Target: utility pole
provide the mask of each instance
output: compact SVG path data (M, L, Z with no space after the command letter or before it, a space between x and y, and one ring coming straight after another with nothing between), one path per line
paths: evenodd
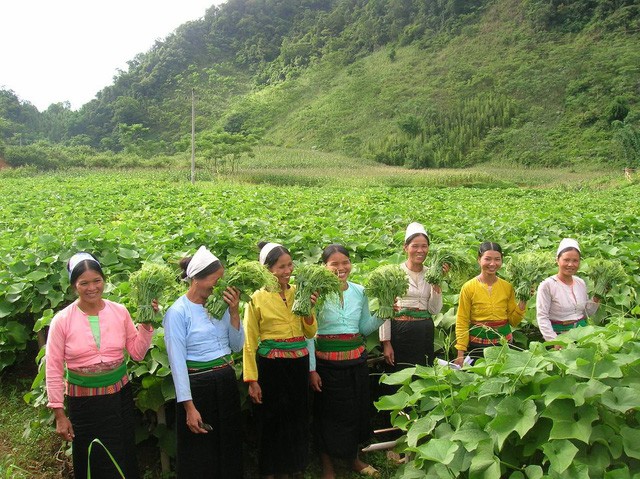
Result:
M192 103L191 134L191 183L195 185L195 99L194 88L192 88L191 103Z

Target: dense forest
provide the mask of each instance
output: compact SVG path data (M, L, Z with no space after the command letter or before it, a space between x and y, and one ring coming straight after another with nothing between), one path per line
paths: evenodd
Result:
M339 152L412 168L467 166L487 161L542 166L586 164L640 166L640 0L228 0L224 5L211 7L202 18L182 25L146 52L140 53L95 98L75 112L65 103L52 104L42 112L10 90L0 90L0 156L13 166L29 164L43 168L92 164L90 158L101 158L101 167L124 157L167 159L190 150L192 91L195 99L198 152L209 156L242 152L255 142Z

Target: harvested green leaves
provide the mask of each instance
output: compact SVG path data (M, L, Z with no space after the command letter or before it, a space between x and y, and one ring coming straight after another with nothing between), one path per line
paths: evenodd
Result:
M312 307L311 298L312 293L318 293L318 299L316 304L319 306L326 298L330 294L334 294L342 295L342 284L336 275L331 271L321 265L301 265L296 268L295 273L295 278L296 290L292 309L293 313L299 316L310 316Z
M625 270L620 261L601 258L594 258L589 263L589 277L593 285L592 290L594 295L599 297L604 298L614 286L624 283L628 280Z
M230 268L218 282L215 287L205 306L210 315L214 318L221 319L228 306L223 297L223 293L227 287L234 287L241 291L240 300L247 302L251 301L250 295L257 290L264 288L275 291L278 287L277 281L273 274L263 265L256 261L250 261L241 261Z
M534 293L537 286L548 274L552 264L548 255L537 252L520 253L512 255L505 267L505 277L512 285L515 291L515 296L518 301L528 301Z
M369 274L366 287L366 292L369 298L377 298L379 305L377 316L382 319L389 319L393 317L394 313L393 307L397 297L401 297L405 295L409 286L408 277L404 270L398 265L384 265L375 269Z
M139 270L130 275L131 292L133 301L136 305L137 313L136 318L138 322L148 322L156 326L161 325L161 316L156 314L151 305L152 302L155 298L159 303L163 303L163 297L168 290L174 289L176 280L176 276L169 266L163 263L151 262L145 262Z

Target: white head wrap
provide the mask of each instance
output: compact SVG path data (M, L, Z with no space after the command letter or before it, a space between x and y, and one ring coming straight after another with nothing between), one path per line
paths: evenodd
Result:
M557 250L556 257L559 257L561 252L566 249L569 248L574 248L580 253L581 251L578 242L574 239L569 238L566 238L562 239Z
M404 240L407 241L407 239L416 234L421 234L428 238L428 235L423 225L414 221L407 226Z
M190 261L187 267L186 272L187 278L191 279L197 274L213 263L219 259L204 246L201 246L194 255Z
M283 245L276 243L272 243L270 242L263 246L263 247L260 251L259 258L260 264L265 265L267 257L272 250L278 247L280 247Z
M92 261L100 265L100 263L92 256L88 253L84 252L79 252L72 256L67 263L67 267L69 275L70 280L73 272L77 265L84 261L89 260L87 261Z

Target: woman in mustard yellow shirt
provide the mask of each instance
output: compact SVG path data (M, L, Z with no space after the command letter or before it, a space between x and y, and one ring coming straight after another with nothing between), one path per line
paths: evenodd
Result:
M309 355L305 338L313 338L317 330L317 323L314 316L300 317L292 313L295 288L289 281L294 268L290 252L280 244L260 242L260 262L268 268L280 284L280 292L270 292L263 289L255 293L245 312L245 342L243 352L243 367L244 381L249 383L249 396L256 406L259 420L259 473L264 478L282 477L302 473L307 464L309 440L308 393Z
M460 293L456 323L456 348L458 352L455 364L462 366L466 351L474 359L482 357L484 348L498 344L503 336L509 343L512 339L511 327L519 325L524 315L526 305L524 301L516 302L514 289L510 283L498 277L496 272L501 268L503 261L502 249L499 244L491 242L485 242L480 245L478 252L478 261L481 271L479 275L464 284Z

